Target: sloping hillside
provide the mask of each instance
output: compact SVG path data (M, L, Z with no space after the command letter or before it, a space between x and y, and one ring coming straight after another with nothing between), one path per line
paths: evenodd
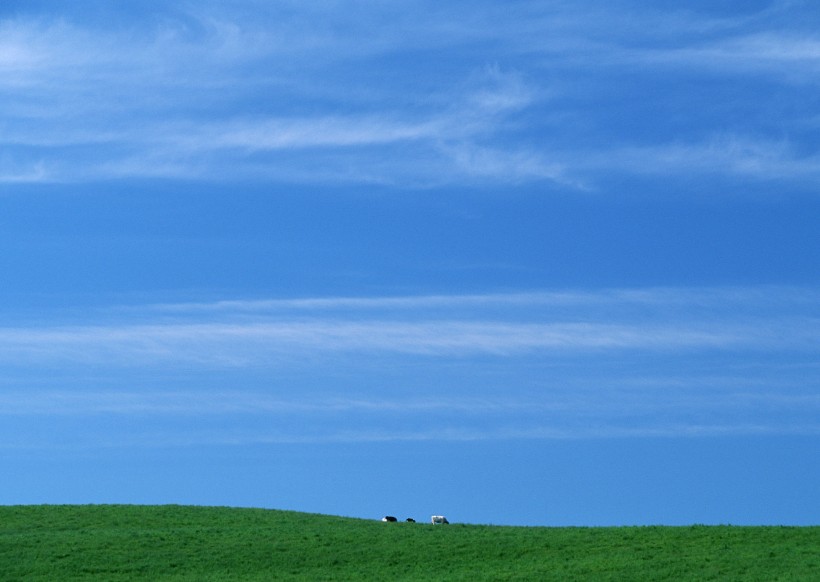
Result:
M820 528L742 527L528 528L450 524L442 527L419 523L394 523L270 510L176 506L0 506L0 581L132 580L260 580L494 580L820 580Z

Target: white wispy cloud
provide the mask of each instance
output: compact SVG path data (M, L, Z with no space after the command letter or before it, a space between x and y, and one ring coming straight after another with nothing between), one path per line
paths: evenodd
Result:
M33 415L48 415L67 416L104 414L137 415L207 416L244 415L271 417L298 414L305 416L347 415L353 413L368 415L397 415L401 416L434 413L451 413L468 415L507 414L511 412L562 410L569 406L564 402L495 396L465 397L458 398L442 396L421 398L336 395L319 398L305 394L297 398L272 395L261 392L237 390L228 391L198 390L166 390L159 392L152 390L60 390L50 389L43 391L5 390L0 397L0 416Z
M556 291L462 296L328 297L119 307L85 314L86 323L36 324L0 328L0 360L3 364L0 415L8 420L0 434L0 448L119 447L527 439L689 437L765 434L818 434L817 355L820 342L820 291L814 288L760 286L735 288L654 288ZM52 418L56 432L50 437L25 432L26 418L37 423ZM89 416L112 422L105 435L86 431L83 426ZM299 377L299 394L288 389L295 375Z
M40 182L49 181L49 175L44 162L36 162L24 164L14 163L0 157L0 183L13 184L38 183Z
M256 444L337 444L395 442L424 442L428 441L465 442L511 440L559 440L596 439L709 437L777 435L817 435L820 431L818 425L795 428L784 431L783 427L764 424L742 425L707 424L703 425L656 426L638 427L592 427L567 429L545 426L533 428L470 429L462 428L433 428L426 430L394 430L386 429L366 431L350 430L321 435L299 435L269 432L250 433L241 431L170 437L139 439L130 442L118 443L118 446L153 446L158 447L203 445L245 446Z
M623 171L636 174L665 175L697 175L710 174L731 175L768 180L803 180L817 175L820 170L820 153L800 153L786 140L775 141L734 135L719 135L706 141L689 143L665 143L648 146L628 147L579 156L579 163L592 170Z
M249 175L297 181L360 180L420 184L453 180L468 177L508 181L536 179L561 180L561 168L535 151L516 146L503 149L476 146L474 141L494 133L506 112L526 105L519 88L508 94L503 90L482 91L474 102L468 94L465 108L450 108L409 119L400 111L385 110L377 114L354 113L343 116L273 117L234 119L230 121L148 121L136 125L108 116L82 124L82 118L45 125L30 121L8 124L0 142L38 149L37 155L48 160L51 172L39 174L41 180L71 181L104 178L161 176L221 180ZM313 163L306 167L302 158L276 158L279 153L311 156ZM90 145L96 147L95 158L78 163ZM392 145L403 148L395 151L373 149ZM259 153L275 156L258 160Z
M809 28L785 33L773 18L793 18L800 10L781 4L739 11L736 18L715 18L690 10L673 12L594 2L479 6L469 14L423 2L401 7L364 3L351 12L337 4L319 7L237 2L230 6L181 4L104 27L71 12L20 16L0 22L0 100L6 118L0 127L0 144L18 150L0 170L1 182L67 182L154 177L205 180L247 179L292 182L361 182L418 187L457 183L512 183L544 181L575 190L588 190L602 172L720 174L758 179L812 179L818 171L818 156L751 124L723 137L713 128L714 139L704 141L619 139L602 134L575 144L573 126L593 115L577 102L580 69L602 73L668 77L682 71L770 76L772 82L813 83L820 60L820 39ZM429 74L413 82L412 66L392 74L378 60L426 54L432 46L467 62L451 77ZM607 111L605 94L587 106ZM542 135L536 139L527 133L534 122ZM551 108L554 94L564 98Z
M747 372L739 375L705 376L696 374L685 377L657 376L639 378L614 376L604 379L564 378L561 386L535 393L505 394L479 392L459 395L431 394L425 396L387 395L388 390L358 394L344 393L284 395L261 390L210 388L191 389L121 388L95 389L80 388L5 388L0 396L0 416L52 416L69 417L99 415L158 416L174 418L225 417L301 418L314 420L356 418L355 422L390 421L395 418L414 417L419 425L429 416L435 424L442 420L493 423L514 418L524 422L551 417L555 423L567 423L569 418L599 419L611 423L623 418L681 415L772 411L799 412L807 416L820 408L820 395L796 378L761 379Z
M388 89L373 105L355 95L360 90L337 81L329 88L311 75L326 76L324 69L344 58L362 58L363 36L345 37L344 28L322 26L314 20L316 34L294 33L287 21L310 9L272 14L261 5L226 13L206 6L183 17L169 13L149 24L97 30L69 20L21 18L0 23L4 45L0 74L5 86L0 98L9 116L0 135L2 144L32 148L48 170L34 175L23 168L32 161L21 159L5 173L9 183L19 176L42 181L78 181L130 177L168 177L208 179L248 176L286 180L343 180L428 182L468 175L482 178L516 176L548 178L552 171L538 171L531 155L525 165L514 151L482 154L485 160L499 159L499 171L488 173L449 155L444 143L466 143L480 135L493 135L506 113L526 107L534 96L522 79L492 67L462 88L439 87L413 115L391 104L397 88ZM242 108L225 111L223 100L259 100L264 93L275 101L332 100L329 110L344 109L345 114L277 115L242 115ZM317 149L348 151L342 158L324 157L321 163L276 159L250 160L254 153ZM374 158L373 152L360 149L395 143L412 144L417 153L403 151ZM399 49L413 36L403 35L384 46L389 34L363 50L377 53ZM266 13L272 26L261 25L254 12ZM436 163L420 163L425 157Z
M407 310L427 310L439 308L457 309L462 308L522 307L531 309L541 307L582 307L587 310L596 306L603 307L611 314L624 307L651 309L655 307L720 308L731 306L759 309L775 309L779 311L791 307L801 309L820 303L820 291L812 287L764 286L751 287L658 287L636 288L575 289L464 295L430 295L370 297L321 297L215 301L211 302L153 304L135 307L111 308L126 311L139 310L183 314L189 312L253 312L262 313L320 311L342 309L351 309L367 311L389 309L395 313Z
M453 297L355 298L307 299L151 306L145 309L124 311L119 321L39 327L0 328L0 358L7 362L32 361L106 362L123 364L188 362L206 366L240 366L334 353L379 353L414 354L435 357L490 355L499 357L601 350L809 350L820 341L820 327L812 314L818 302L816 289L668 289ZM145 322L152 312L157 315L154 322Z
M766 347L788 346L819 339L810 326L791 326L770 331L740 326L637 326L588 323L518 324L487 322L438 321L414 323L387 321L362 322L339 321L306 322L211 324L183 324L58 328L44 330L0 328L0 347L5 361L36 360L59 360L132 364L164 361L195 362L205 365L245 365L287 355L307 355L331 351L354 352L390 352L442 356L481 354L508 355L545 350L725 348L761 344ZM792 340L782 339L784 332L791 332Z
M776 75L801 84L815 82L814 75L820 68L820 38L813 35L796 35L792 33L767 32L755 34L740 35L717 41L697 43L682 47L662 50L650 50L639 54L642 61L672 65L682 65L704 69L717 69L738 74L763 73Z
M104 449L155 448L161 449L210 446L241 447L265 445L344 444L416 442L461 442L547 440L675 438L742 437L755 436L818 436L820 428L816 423L785 427L774 423L759 422L747 424L720 423L702 424L667 424L620 426L615 425L564 427L549 426L476 428L451 426L400 429L388 428L327 430L321 431L253 430L238 428L218 430L159 430L151 432L134 431L94 438L78 435L57 441L47 441L40 438L21 440L0 440L0 450L9 451L43 450L56 451L84 451Z

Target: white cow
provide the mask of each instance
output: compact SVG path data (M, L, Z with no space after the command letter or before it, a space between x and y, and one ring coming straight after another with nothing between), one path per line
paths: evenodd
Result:
M449 524L449 522L445 516L438 515L435 515L431 516L431 523L434 524Z

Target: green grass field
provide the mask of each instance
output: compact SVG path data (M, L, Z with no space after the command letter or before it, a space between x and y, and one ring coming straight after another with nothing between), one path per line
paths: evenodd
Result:
M820 527L744 527L722 526L597 528L532 528L451 524L442 526L419 523L394 523L271 510L176 506L14 506L0 507L0 581L138 580L162 581L281 580L494 580L756 580L768 582L779 580L820 581Z

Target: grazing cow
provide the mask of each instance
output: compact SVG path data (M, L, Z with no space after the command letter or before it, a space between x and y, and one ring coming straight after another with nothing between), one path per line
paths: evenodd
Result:
M386 516L382 518L383 523L384 522L397 522L397 518L393 516Z
M417 521L415 519L408 517L405 522L414 523Z
M432 516L431 515L431 520L432 524L449 524L449 522L445 516L436 515Z

